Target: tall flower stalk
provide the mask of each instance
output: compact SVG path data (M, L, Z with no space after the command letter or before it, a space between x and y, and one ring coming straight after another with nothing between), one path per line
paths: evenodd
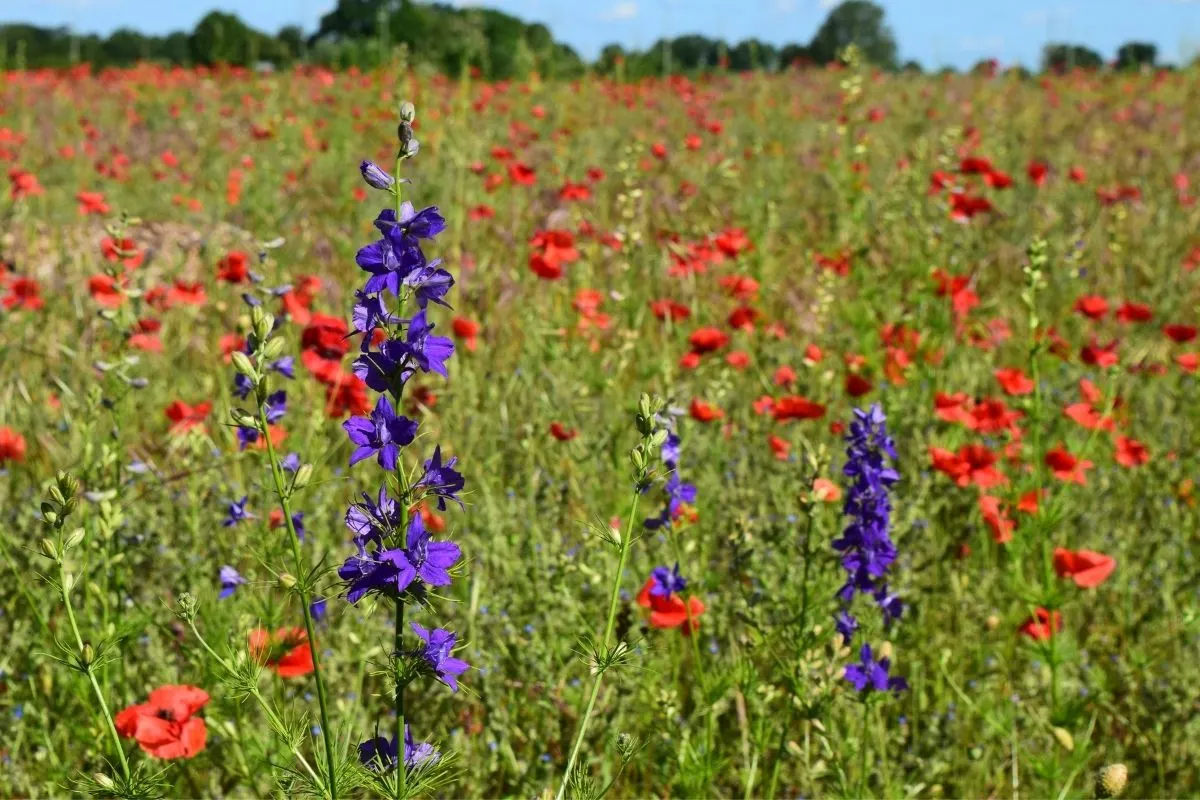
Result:
M426 260L421 242L434 240L447 226L436 206L418 211L401 197L402 181L366 160L359 169L369 187L392 194L394 205L379 212L374 224L382 237L358 250L355 263L369 276L357 294L352 316L354 331L363 338L352 371L380 396L369 415L351 417L343 426L354 448L349 465L373 460L384 473L380 487L349 506L345 519L357 549L338 569L352 604L372 595L392 602L395 624L390 665L395 718L390 737L379 733L359 744L360 761L377 777L379 791L398 799L425 792L445 778L436 768L445 761L430 743L414 743L406 717L405 694L410 683L423 676L433 676L457 692L457 678L470 667L452 654L458 639L450 630L408 624L420 644L410 649L405 644L406 606L431 606L432 591L451 584L451 570L461 561L461 549L454 542L433 540L421 510L434 502L441 512L452 502L462 507L463 476L455 469L456 458L444 458L439 444L420 466L405 464L402 451L417 440L419 423L400 414L405 384L418 372L448 375L446 363L455 351L452 339L434 334L428 315L431 305L448 306L444 298L455 283L451 274L441 267L440 259ZM420 150L412 128L416 111L410 102L401 104L396 173Z
M328 696L320 660L320 651L311 607L314 597L313 587L317 572L308 567L301 547L292 500L311 478L312 465L303 465L288 479L275 450L273 426L286 414L287 398L285 391L270 392L270 373L290 374L290 359L280 359L285 340L274 335L277 321L250 295L245 296L251 306L252 330L244 351L234 352L231 357L237 373L233 388L235 396L256 401L254 412L235 407L232 414L241 448L261 443L267 454L274 490L286 528L294 575L281 575L281 584L293 591L299 599L305 626L305 633L313 661L313 673L321 721L320 730L325 756L324 789L330 800L336 800L338 771L328 707ZM231 506L230 524L235 524L244 513L244 498L236 515Z
M578 789L587 784L585 770L576 771L576 765L596 704L606 671L627 663L631 651L624 641L610 647L615 626L621 591L621 582L632 544L635 540L634 531L640 497L649 486L652 453L667 441L668 431L656 418L665 404L659 399L643 394L640 399L635 422L642 439L630 452L634 480L630 511L622 531L615 531L610 527L603 527L605 541L617 550L617 560L612 577L607 616L602 634L591 641L587 658L589 669L594 678L577 732L570 752L556 800L562 800L571 784ZM622 762L627 762L632 755L632 748L621 752ZM577 790L575 794L587 794Z

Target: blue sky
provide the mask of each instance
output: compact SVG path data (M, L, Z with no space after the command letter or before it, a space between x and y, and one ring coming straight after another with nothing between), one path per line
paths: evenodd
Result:
M983 57L995 56L1004 64L1036 65L1041 46L1049 39L1085 43L1109 59L1121 43L1134 39L1157 43L1161 57L1174 62L1200 54L1200 0L881 0L905 59L915 59L927 67L947 65L966 67ZM617 42L629 47L644 47L660 37L696 32L733 41L752 36L779 44L809 39L836 0L593 0L493 0L487 4L531 21L545 22L557 38L573 46L586 58L594 58L605 43ZM77 31L106 33L119 26L130 26L151 34L189 28L213 7L236 13L253 26L270 31L292 22L312 31L321 15L332 8L336 0L245 0L239 4L221 0L0 0L0 20L71 26ZM472 0L449 0L457 5L469 5Z

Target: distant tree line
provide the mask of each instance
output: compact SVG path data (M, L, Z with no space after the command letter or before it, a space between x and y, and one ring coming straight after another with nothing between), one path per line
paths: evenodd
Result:
M201 18L193 30L154 37L123 27L106 36L74 34L68 27L46 28L23 24L0 24L0 68L64 67L87 62L95 67L126 66L143 61L185 66L226 64L245 67L286 67L298 62L341 68L371 68L400 58L453 76L469 70L492 79L523 77L535 72L547 77L575 77L590 68L571 47L555 41L547 26L527 23L502 11L405 0L338 0L336 7L321 18L317 30L308 36L297 26L285 26L273 35L250 27L234 14L214 11ZM644 50L628 50L615 43L604 48L592 68L601 73L632 78L720 69L779 71L793 66L830 64L847 45L856 43L866 61L886 70L922 70L917 62L900 63L897 43L880 6L868 0L847 0L832 9L809 43L778 46L752 38L732 44L695 34L660 40ZM1081 45L1051 43L1043 51L1042 70L1060 72L1075 68L1096 69L1105 63L1097 52ZM1121 70L1156 66L1157 50L1154 44L1131 42L1121 46L1112 65Z

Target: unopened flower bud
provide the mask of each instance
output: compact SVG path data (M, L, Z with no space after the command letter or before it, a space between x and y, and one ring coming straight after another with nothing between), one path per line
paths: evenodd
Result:
M237 372L253 380L257 380L257 372L255 368L247 355L240 351L236 351L231 354L232 362Z
M90 642L85 642L81 652L81 659L83 666L88 666L92 664L94 660L94 650Z
M297 581L295 577L288 573L282 573L279 577L279 582L282 587L290 589L296 587Z
M399 107L399 117L402 122L411 123L415 120L415 108L414 104L408 101L403 101Z
M66 538L64 545L64 549L71 549L79 545L83 540L85 533L84 529L82 527L78 527Z
M373 188L380 190L390 190L394 184L394 178L385 171L369 160L363 160L360 165L360 171L365 182Z
M296 473L293 482L293 490L300 490L307 486L310 482L313 474L314 468L312 464L306 463L301 466Z
M58 560L58 552L55 544L50 538L43 538L40 542L40 547L42 554L53 560Z

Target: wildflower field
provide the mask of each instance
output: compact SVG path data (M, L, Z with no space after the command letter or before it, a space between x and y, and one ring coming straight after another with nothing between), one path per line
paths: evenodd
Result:
M1197 322L1200 257L1196 72L920 75L875 73L852 58L844 67L652 80L482 83L392 69L369 72L132 69L6 72L0 85L0 158L7 172L0 224L0 797L177 797L989 797L1196 796L1198 767Z

